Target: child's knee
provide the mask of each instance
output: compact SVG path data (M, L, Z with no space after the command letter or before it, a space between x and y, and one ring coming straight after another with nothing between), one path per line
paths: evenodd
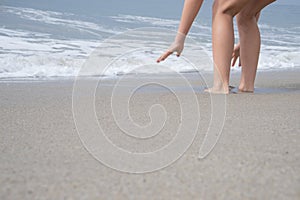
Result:
M257 23L256 20L256 14L251 12L250 10L250 12L246 11L242 11L239 13L238 14L236 18L237 19L237 23L239 30L246 31L247 31L247 27L250 27L248 26L254 23L256 24Z

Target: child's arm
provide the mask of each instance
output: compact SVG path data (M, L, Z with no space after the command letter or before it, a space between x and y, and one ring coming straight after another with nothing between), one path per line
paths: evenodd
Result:
M177 52L177 56L180 56L181 52L183 51L185 38L189 31L191 27L193 22L197 15L200 9L203 2L203 0L185 0L184 7L182 12L181 21L179 26L177 35L174 42L165 53L160 56L157 60L157 62L159 62L163 61L170 55L174 52Z

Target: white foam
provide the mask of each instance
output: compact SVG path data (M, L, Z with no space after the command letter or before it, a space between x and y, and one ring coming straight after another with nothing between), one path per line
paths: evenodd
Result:
M111 16L111 18L118 22L129 23L137 24L138 23L142 23L145 25L169 27L169 28L173 28L178 26L179 21L177 20L164 19L152 17L135 16L129 15L118 15L116 16Z
M176 30L179 20L164 19L149 17L126 15L111 16L109 19L119 24L116 32L116 25L104 24L96 24L96 23L78 19L73 14L39 10L28 8L21 8L4 6L0 6L2 12L10 13L17 18L21 18L33 22L37 22L50 25L64 26L88 33L92 35L97 36L98 40L92 39L77 39L71 38L67 40L54 38L52 34L48 33L35 32L28 30L9 29L4 26L0 29L0 78L15 77L39 77L62 76L76 76L81 67L85 62L88 57L101 43L102 37L104 33L114 35L122 30L126 30L129 23L138 27L147 27L151 26ZM287 28L272 27L262 24L260 26L262 34L262 44L261 55L258 70L291 69L300 67L300 40L299 27ZM141 66L153 63L161 52L154 52L147 54L141 51L124 58L121 62L115 63L105 74L111 76L118 74L131 73L163 73L167 71L163 68L142 68L132 71L135 66ZM211 35L211 27L195 23L190 34L194 39L200 41L202 46L210 55L212 54ZM165 64L172 67L173 71L180 72L194 71L194 69L186 63L174 56L167 60ZM213 71L213 66L205 66L199 70L206 71ZM145 46L144 40L136 46ZM165 46L160 50L163 51Z
M81 20L76 20L71 18L76 16L75 15L70 13L62 13L50 11L44 11L35 9L27 8L12 7L6 6L2 6L3 10L8 13L19 16L20 18L24 19L38 22L42 22L43 24L60 25L68 27L84 32L100 37L102 37L101 33L115 34L119 33L119 32L115 30L109 29L98 24Z
M96 48L97 44L95 41L73 40L65 40L49 39L47 35L32 32L28 32L13 30L1 29L0 30L0 46L2 47L0 50L0 78L11 77L36 77L59 76L74 76L78 71L86 59L90 52ZM35 36L36 36L40 39L34 40ZM29 34L31 37L27 37ZM8 35L10 36L3 36Z
M164 62L160 64L156 64L156 60L162 52L160 51L145 51L141 50L141 51L132 52L131 54L127 54L111 64L107 70L106 69L105 75L120 74L128 74L126 73L135 74L140 74L138 73L149 74L172 73L176 72L177 73L195 71L195 68L188 62L184 59L176 57L175 55L171 56Z

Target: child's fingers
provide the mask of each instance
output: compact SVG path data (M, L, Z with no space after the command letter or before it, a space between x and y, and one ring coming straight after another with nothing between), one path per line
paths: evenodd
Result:
M170 56L173 52L169 51L166 51L165 53L160 56L157 60L157 64L158 63L165 60L166 58Z
M232 63L232 67L234 67L235 64L238 58L239 57L235 56L234 55Z

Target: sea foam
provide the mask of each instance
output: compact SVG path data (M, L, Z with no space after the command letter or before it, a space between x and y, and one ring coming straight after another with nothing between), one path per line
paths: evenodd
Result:
M148 27L161 28L176 31L179 21L171 19L166 19L151 17L127 15L105 16L98 18L89 18L69 13L65 13L41 10L30 8L25 8L6 6L0 6L0 12L3 17L0 29L0 78L19 77L61 77L76 76L91 54L105 41L109 40L110 37L127 31L136 28ZM288 28L274 27L264 24L259 24L262 35L262 42L261 55L259 63L259 70L299 69L300 65L300 27L294 27ZM150 55L141 50L106 71L105 76L114 76L119 74L130 73L133 65L146 65L155 61L156 58L167 48L166 44L162 44L160 51L157 47ZM212 52L211 37L211 30L210 25L195 23L189 37L199 42L204 50L211 56ZM173 56L165 63L172 67L175 72L186 72L194 70L191 66ZM141 71L135 71L135 73L164 73L164 69L143 68ZM209 72L213 70L213 66L207 66L198 70ZM148 47L143 43L133 45L140 47ZM122 44L117 47L122 49Z

